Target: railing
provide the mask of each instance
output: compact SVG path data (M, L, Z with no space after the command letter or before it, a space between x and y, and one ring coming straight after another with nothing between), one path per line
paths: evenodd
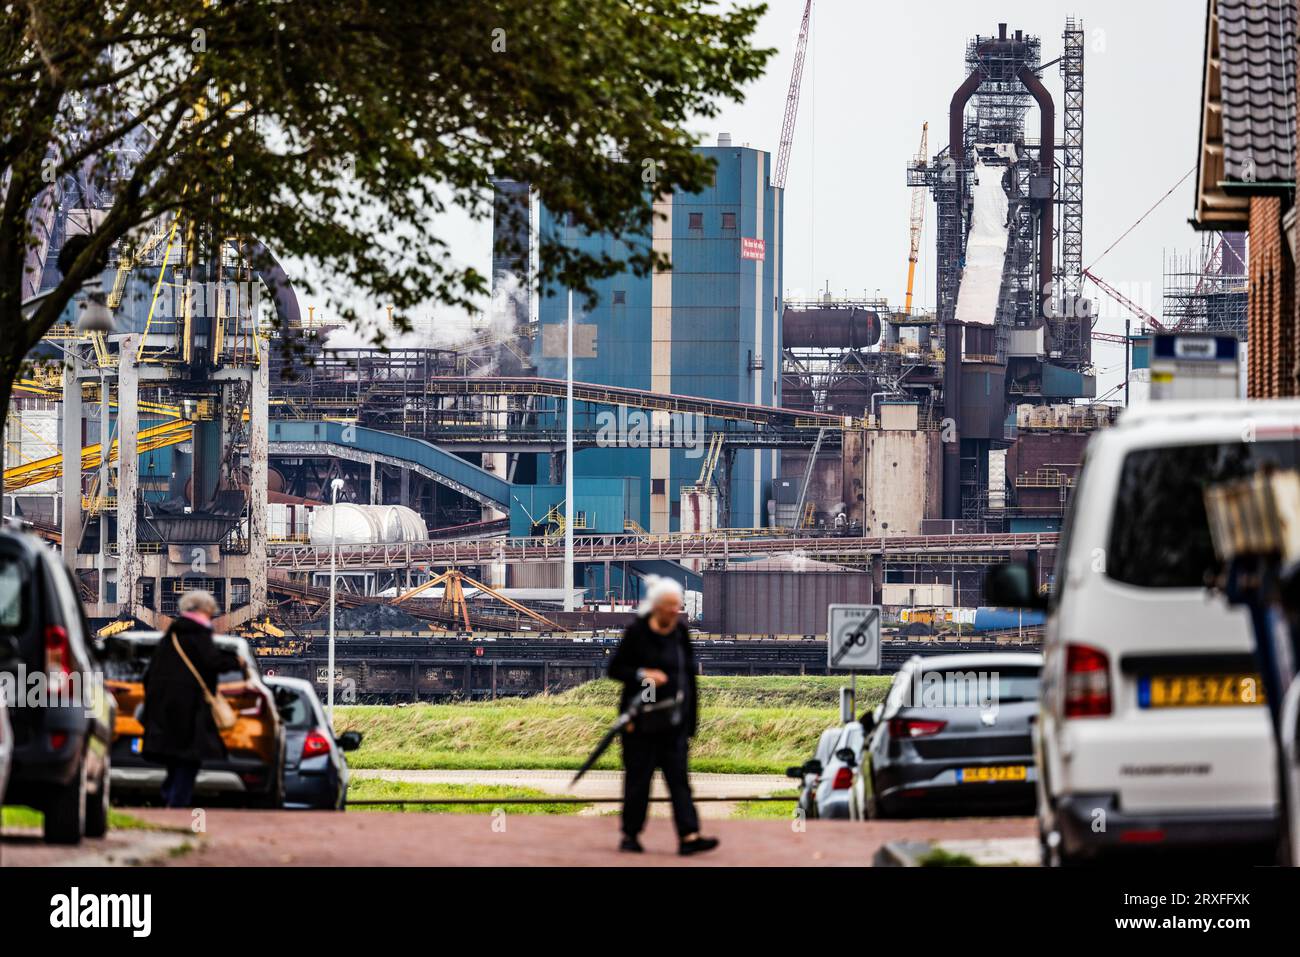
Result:
M704 533L642 536L574 536L574 556L577 561L670 560L696 559L726 561L733 557L794 553L802 556L882 557L891 558L897 555L1004 554L1014 551L1056 549L1057 533L1012 533L854 538L745 537L733 537L730 530ZM564 543L537 537L482 539L466 541L431 541L338 546L338 565L343 569L412 568L435 566L479 565L497 562L514 563L563 562L565 555ZM268 546L269 566L280 569L303 570L327 567L331 559L329 546L273 545Z

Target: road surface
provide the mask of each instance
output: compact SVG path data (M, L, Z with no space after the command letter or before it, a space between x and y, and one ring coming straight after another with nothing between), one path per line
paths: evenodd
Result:
M617 822L607 817L494 814L448 815L414 812L284 812L211 809L205 812L202 833L192 833L190 812L164 809L132 809L132 815L164 829L160 831L117 831L105 840L84 842L79 849L46 848L36 837L6 834L0 853L4 866L83 863L183 866L551 866L671 866L681 864L670 822L655 818L644 836L645 855L617 853ZM709 822L707 830L723 839L718 851L686 861L692 866L869 866L885 841L1026 839L1034 835L1032 818L988 819L855 822L807 822L801 830L782 820L722 820Z

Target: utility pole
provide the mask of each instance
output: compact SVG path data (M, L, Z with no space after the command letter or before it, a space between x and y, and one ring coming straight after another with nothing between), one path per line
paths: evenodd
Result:
M344 483L341 478L334 478L331 483L331 551L329 605L327 704L326 709L332 731L334 727L335 669L335 623L337 567L337 496Z
M573 595L574 585L574 524L573 467L574 448L573 415L574 393L574 331L573 292L570 288L568 296L566 356L567 360L565 482L565 502L564 611L569 612L576 610Z

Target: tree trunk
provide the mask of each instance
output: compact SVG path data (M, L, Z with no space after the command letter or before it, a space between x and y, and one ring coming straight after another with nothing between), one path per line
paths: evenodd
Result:
M4 452L3 458L7 460L8 420L8 412L14 384L21 370L21 356L16 364L12 356L0 356L0 448ZM0 472L0 513L5 513L3 507L5 489L2 470ZM4 460L4 466L7 470L10 463Z

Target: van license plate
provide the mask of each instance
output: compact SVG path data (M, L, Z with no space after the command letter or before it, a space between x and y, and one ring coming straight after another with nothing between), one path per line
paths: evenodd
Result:
M1214 674L1210 675L1175 675L1141 676L1138 682L1138 703L1141 708L1197 707L1258 705L1265 701L1263 686L1258 674Z
M957 773L958 783L1001 782L1014 781L1027 781L1027 765L1015 765L1013 766L991 766L960 768Z

